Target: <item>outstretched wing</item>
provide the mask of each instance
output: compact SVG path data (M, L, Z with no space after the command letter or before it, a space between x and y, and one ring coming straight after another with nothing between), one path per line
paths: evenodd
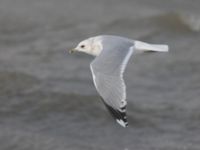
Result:
M95 86L103 101L106 106L112 115L116 120L116 121L125 128L128 124L126 114L126 87L123 78L123 73L130 57L132 55L133 49L132 45L124 43L125 44L122 43L120 44L114 48L107 49L103 50L102 51L99 56L95 58L95 59L90 65L90 66L92 73Z

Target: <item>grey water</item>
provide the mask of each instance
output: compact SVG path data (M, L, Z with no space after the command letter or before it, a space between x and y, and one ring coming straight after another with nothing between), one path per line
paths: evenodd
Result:
M188 1L184 0L163 1L159 0L114 0L84 0L0 0L0 150L7 150L200 150L200 144L200 32L200 1L192 0ZM112 34L140 40L151 43L168 44L170 48L170 53L142 54L131 58L124 75L127 86L127 98L128 104L127 109L129 128L122 128L112 118L101 101L94 87L89 66L94 57L82 53L70 55L67 50L76 46L79 41L100 34Z

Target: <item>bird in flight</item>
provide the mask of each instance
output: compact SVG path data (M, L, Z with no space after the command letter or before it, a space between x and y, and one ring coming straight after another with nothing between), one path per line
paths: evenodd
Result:
M128 126L128 123L126 113L126 104L127 106L126 97L126 86L123 78L123 74L129 60L132 54L140 53L145 52L168 52L168 45L151 44L139 41L132 40L124 37L108 35L101 35L99 36L91 37L81 42L73 49L69 51L71 53L76 51L83 52L95 56L95 59L91 62L90 67L95 87L101 98L103 102L111 114L114 118L121 126L126 127Z

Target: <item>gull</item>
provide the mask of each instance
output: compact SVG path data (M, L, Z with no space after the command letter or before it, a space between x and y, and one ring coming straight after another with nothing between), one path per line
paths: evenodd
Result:
M123 74L129 60L133 53L134 54L145 52L168 52L168 45L149 44L141 41L136 41L131 39L118 36L108 35L101 35L99 36L91 37L81 42L73 49L69 51L71 53L77 51L86 53L95 56L95 59L91 62L90 67L95 87L101 98L106 107L114 118L121 126L126 127L128 126L128 123L126 113L126 104L127 106L126 97L126 86L123 78Z

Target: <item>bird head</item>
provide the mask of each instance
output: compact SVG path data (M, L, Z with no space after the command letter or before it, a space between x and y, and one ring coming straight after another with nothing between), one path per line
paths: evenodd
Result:
M84 40L79 43L76 47L76 48L69 50L70 53L72 53L76 51L82 52L92 55L96 56L100 53L102 49L102 45L100 40L94 38L90 38L85 40Z

